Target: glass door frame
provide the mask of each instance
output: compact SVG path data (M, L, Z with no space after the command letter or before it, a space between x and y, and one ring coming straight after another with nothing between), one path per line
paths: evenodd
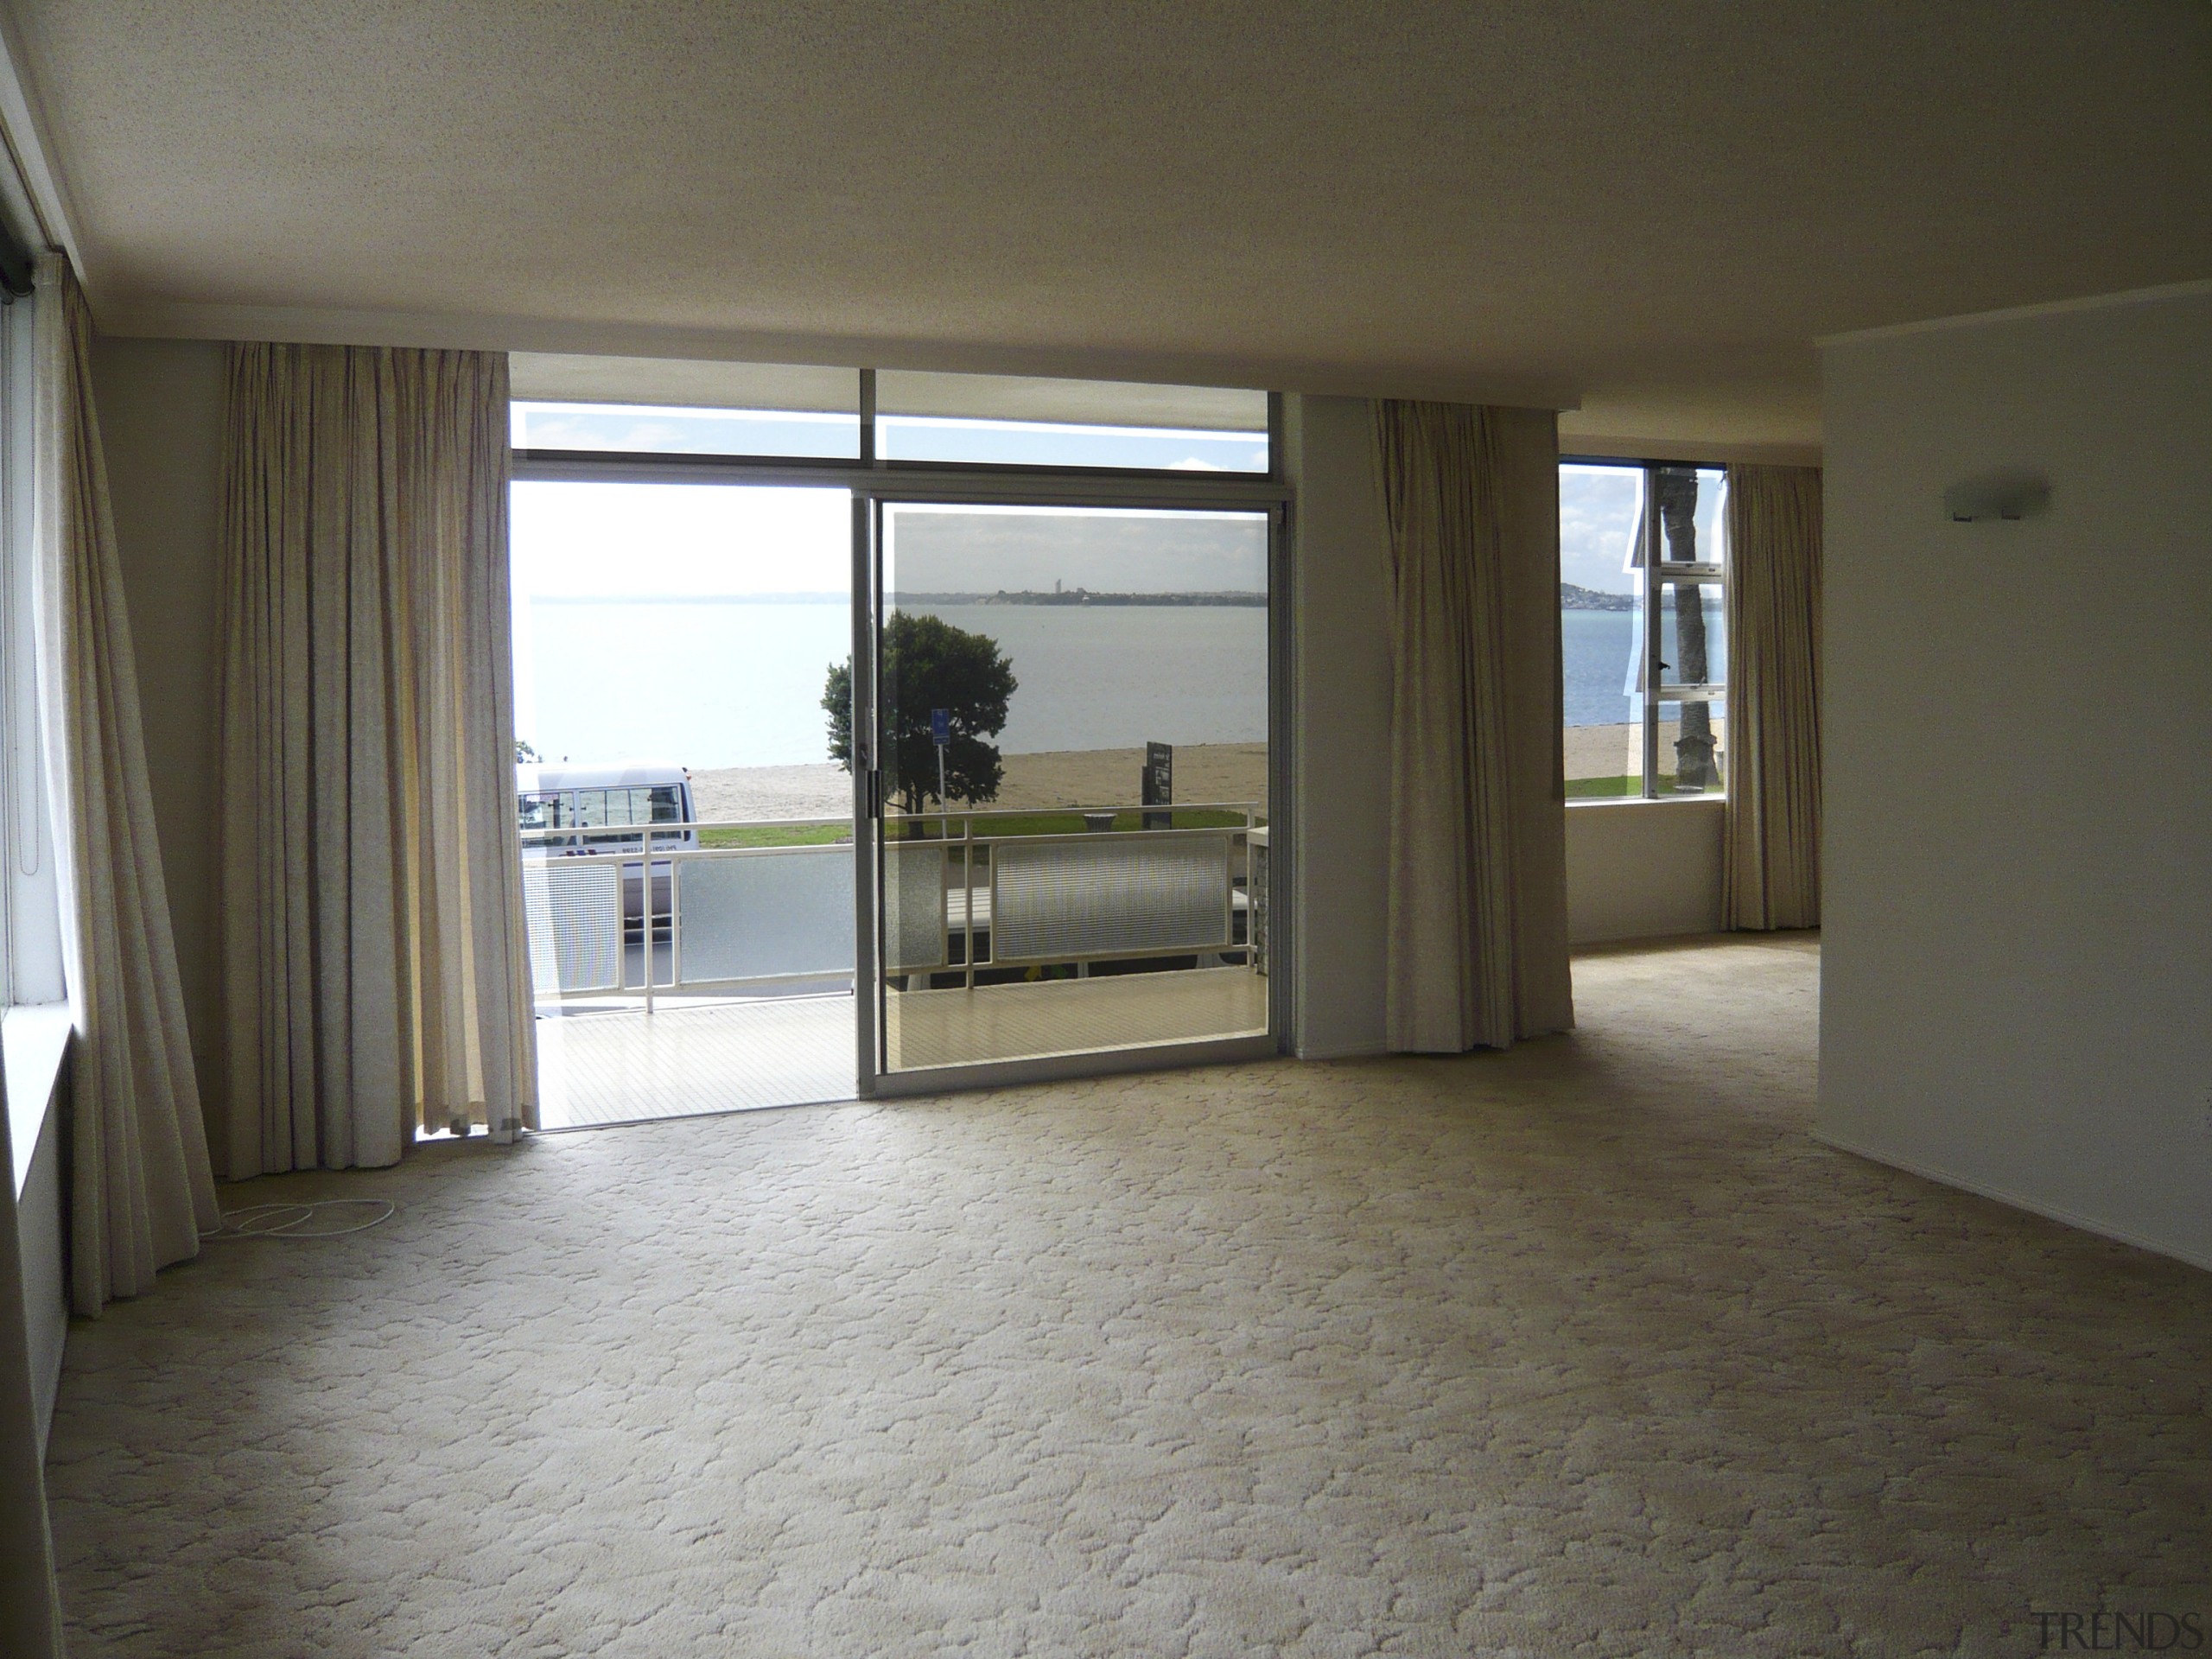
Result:
M1274 899L1295 893L1293 564L1294 543L1293 493L1284 476L1282 398L1270 394L1270 474L1165 474L988 466L938 467L869 460L852 462L590 452L512 456L512 480L820 487L848 490L852 499L852 627L855 743L868 733L868 764L854 763L856 1094L864 1099L942 1093L980 1087L1264 1058L1293 1052L1296 907ZM861 996L861 983L880 991L878 894L881 859L874 726L876 644L880 609L877 534L882 505L903 503L1250 512L1268 517L1268 1032L1264 1034L887 1073L880 1067L876 995Z
M1294 890L1292 738L1291 506L1287 487L1274 480L1201 475L1190 486L1061 473L1014 477L972 473L933 475L876 474L853 489L854 741L867 732L866 765L856 752L855 766L856 1065L859 1094L864 1099L900 1097L1136 1071L1255 1059L1292 1052L1294 915L1274 898ZM911 505L1120 508L1163 512L1241 512L1265 517L1268 525L1268 949L1274 969L1267 975L1268 1031L1259 1033L893 1071L885 1065L881 919L883 794L878 745L879 642L883 621L882 518L884 507Z

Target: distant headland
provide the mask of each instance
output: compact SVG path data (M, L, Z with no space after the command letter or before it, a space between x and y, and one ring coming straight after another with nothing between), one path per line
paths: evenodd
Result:
M1131 593L1105 592L1079 588L1063 591L999 590L990 593L897 593L893 602L902 605L1014 605L1058 607L1266 607L1267 593L1244 590Z
M1633 594L1605 592L1563 582L1560 584L1560 607L1564 610L1629 612L1636 608L1637 600Z

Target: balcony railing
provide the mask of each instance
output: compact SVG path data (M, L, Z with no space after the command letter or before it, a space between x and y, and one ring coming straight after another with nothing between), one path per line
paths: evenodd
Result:
M1195 958L1201 966L1232 961L1264 973L1266 832L1254 803L1064 809L1058 812L959 810L890 819L883 848L882 963L901 988L953 982L969 988L1033 969ZM797 832L849 825L846 819L663 823L597 831L587 845L570 830L523 831L525 914L536 998L541 1005L635 997L651 1013L657 995L762 995L854 974L854 878L850 843L723 847L703 844L716 832ZM1039 817L1083 820L1082 831L1036 833ZM1116 828L1127 819L1160 827Z

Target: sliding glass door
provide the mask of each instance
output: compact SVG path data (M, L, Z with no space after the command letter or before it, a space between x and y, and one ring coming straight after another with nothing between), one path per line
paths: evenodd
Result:
M839 739L862 772L872 890L862 931L875 960L862 1074L889 1089L1061 1069L1114 1053L1263 1052L1274 1028L1268 946L1274 648L1271 598L1279 512L940 499L870 503L858 524L872 605L855 640L868 654L851 688L858 730Z
M1281 890L1292 849L1274 837L1287 783L1275 709L1287 672L1281 400L1246 389L760 365L518 355L511 361L518 556L518 799L542 1047L600 1091L576 1122L823 1096L922 1092L979 1083L1270 1053L1287 1024ZM741 1021L774 1030L741 1054L721 1037ZM767 1089L772 1058L805 1082Z

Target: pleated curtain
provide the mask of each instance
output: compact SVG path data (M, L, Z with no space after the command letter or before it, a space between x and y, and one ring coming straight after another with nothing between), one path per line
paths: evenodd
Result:
M1729 735L1732 763L1726 810L1724 912L1727 927L1751 930L1815 927L1821 920L1821 750L1820 728L1822 526L1821 475L1818 468L1737 466L1729 468L1727 626L1730 655Z
M198 1254L200 1231L219 1221L148 780L133 652L91 378L92 315L65 257L49 254L40 260L36 307L34 528L37 676L59 893L63 966L75 1030L70 1085L70 1280L73 1311L92 1317L111 1299L148 1291L159 1268Z
M392 1164L422 1129L483 1126L499 1141L536 1125L535 1072L514 809L508 520L507 367L503 354L245 343L230 353L225 528L228 564L221 751L224 997L229 1088L223 1157L230 1173Z
M1567 927L1555 416L1545 411L1382 399L1374 405L1375 454L1387 517L1393 608L1387 998L1387 1041L1398 1052L1455 1052L1567 1028L1573 1023Z

